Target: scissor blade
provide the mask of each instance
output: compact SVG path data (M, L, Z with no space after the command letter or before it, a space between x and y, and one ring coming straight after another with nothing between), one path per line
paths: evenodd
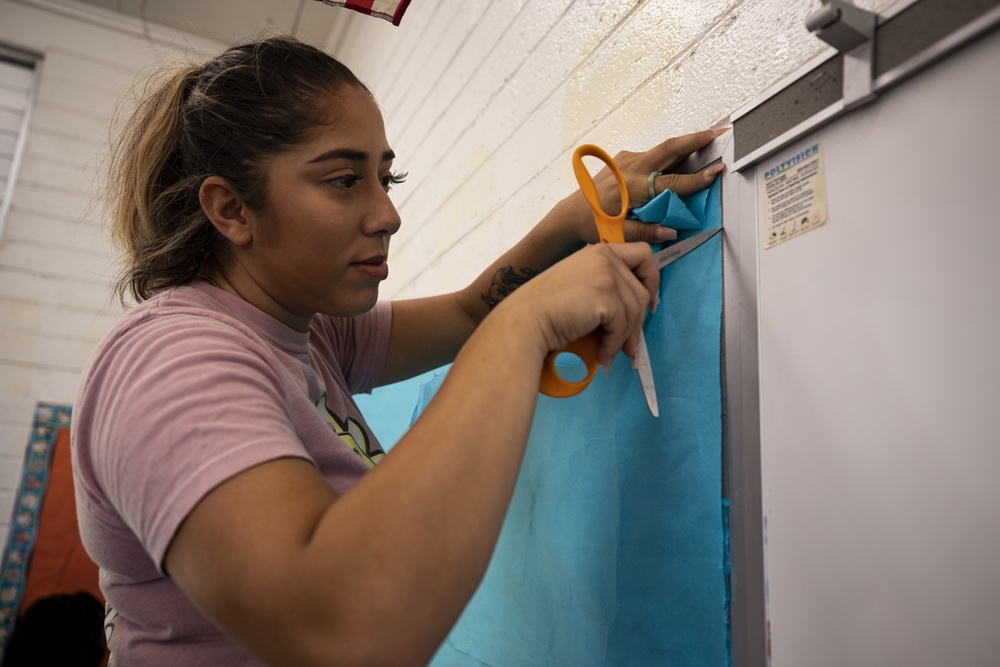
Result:
M653 417L659 417L658 406L652 370L645 338L643 333L641 333L638 345L637 356L637 371L640 381L645 399L650 412Z
M721 227L706 231L684 240L668 247L654 254L658 267L662 268L682 257L708 240L721 231Z

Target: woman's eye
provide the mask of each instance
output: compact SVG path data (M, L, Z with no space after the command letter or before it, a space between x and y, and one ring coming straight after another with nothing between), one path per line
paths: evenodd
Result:
M339 188L348 189L353 188L357 183L360 177L356 175L345 175L333 178L326 181L329 184Z
M387 191L389 191L393 185L397 185L406 181L407 173L403 173L390 173L389 175L382 177L381 182L383 188Z

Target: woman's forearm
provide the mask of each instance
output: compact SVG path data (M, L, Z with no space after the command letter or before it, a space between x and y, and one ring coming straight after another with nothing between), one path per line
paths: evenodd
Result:
M519 320L498 312L471 337L427 410L381 464L348 493L333 503L318 524L303 560L308 564L304 580L317 582L313 600L319 614L334 601L364 626L378 619L374 643L361 652L377 651L388 664L403 656L424 664L443 640L486 571L514 487L537 398L538 381L544 350L533 332L510 333ZM355 576L358 553L377 566L369 575ZM357 637L371 626L351 629L350 636ZM371 655L371 664L384 662ZM343 616L335 625L343 629Z
M592 224L589 209L581 193L577 191L559 202L552 210L515 245L489 265L474 281L455 296L473 321L479 322L494 308L513 291L548 268L586 245L582 238L584 225Z
M463 345L482 320L511 293L528 281L585 245L575 230L583 224L593 225L591 215L581 194L577 192L560 202L519 242L493 262L462 290L437 296L394 301L389 354L380 384L388 384L410 378L453 361Z

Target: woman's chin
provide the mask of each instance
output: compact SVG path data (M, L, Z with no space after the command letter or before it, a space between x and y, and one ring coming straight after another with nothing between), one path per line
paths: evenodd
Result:
M325 314L336 317L350 317L362 315L372 310L378 302L378 288L376 285L373 289L357 290L350 301L345 303L338 303L331 307L329 311L323 311Z

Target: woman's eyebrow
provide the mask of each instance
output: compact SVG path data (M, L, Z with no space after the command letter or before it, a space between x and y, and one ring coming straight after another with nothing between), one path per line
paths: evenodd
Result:
M336 159L345 159L357 162L366 162L369 156L368 152L347 148L339 148L327 151L309 160L308 163L316 163ZM391 150L387 150L382 155L381 162L387 162L392 161L395 157L395 153Z

